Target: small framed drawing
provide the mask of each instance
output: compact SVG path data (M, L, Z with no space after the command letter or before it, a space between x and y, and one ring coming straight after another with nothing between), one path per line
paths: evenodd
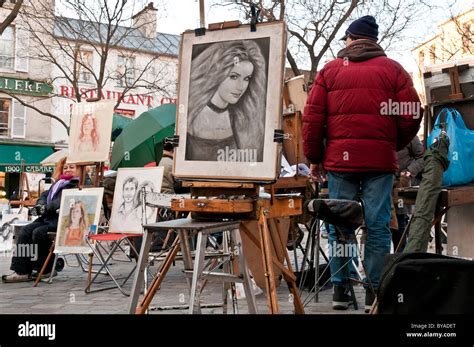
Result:
M157 214L157 207L153 206L147 205L148 199L145 200L147 193L157 193L161 191L164 169L163 167L153 167L149 168L119 168L118 170L114 193L111 218L109 229L110 232L121 233L135 233L140 234L143 232L142 225L156 222Z
M12 213L12 214L4 212L1 217L0 224L0 254L9 252L14 250L14 241L15 225L22 222L26 222L28 219L28 215L26 209L24 213L16 214Z
M113 101L107 100L108 101L88 102L83 102L73 105L72 109L71 126L69 141L69 147L68 162L75 163L102 162L108 160L110 149L113 114L115 105Z
M99 221L104 188L85 188L83 189L67 189L62 192L60 210L55 247L55 253L91 253L91 250L86 241L86 238L91 230L96 230Z
M258 23L256 32L252 32L247 24L237 28L209 31L203 36L196 36L194 32L186 32L181 35L178 102L177 113L176 132L179 137L179 145L176 150L173 174L179 178L186 178L257 181L274 181L278 175L281 145L274 141L275 131L281 129L283 79L287 37L287 29L284 22Z

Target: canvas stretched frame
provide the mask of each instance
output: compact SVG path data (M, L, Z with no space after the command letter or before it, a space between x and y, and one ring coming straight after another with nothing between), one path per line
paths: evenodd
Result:
M259 23L256 31L252 32L249 25L243 25L237 28L212 31L208 31L202 36L196 36L194 32L185 32L181 36L179 71L179 87L177 112L176 133L179 137L179 145L175 150L175 156L173 174L181 179L220 180L266 182L275 181L279 174L281 151L281 144L274 141L275 130L281 129L283 83L287 41L287 30L285 22ZM190 121L193 107L193 103L190 99L192 84L192 62L203 52L218 43L236 41L247 41L257 42L267 64L265 73L266 77L266 84L265 95L260 96L265 100L264 119L264 131L260 137L263 147L263 155L261 161L245 160L252 157L245 153L246 148L237 148L233 153L224 145L217 150L219 154L216 159L208 160L195 159L189 155L190 132L194 130ZM243 96L237 101L243 103ZM235 126L231 131L235 135ZM248 88L242 95L249 92ZM200 68L195 64L194 69Z

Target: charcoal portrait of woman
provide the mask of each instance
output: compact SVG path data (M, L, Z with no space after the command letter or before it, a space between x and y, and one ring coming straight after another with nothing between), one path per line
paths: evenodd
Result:
M265 124L269 38L234 40L203 44L193 46L189 91L185 160L210 161L241 161L262 162L265 128Z

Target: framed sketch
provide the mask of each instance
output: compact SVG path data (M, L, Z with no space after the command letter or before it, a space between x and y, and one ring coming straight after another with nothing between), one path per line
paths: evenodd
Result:
M147 193L156 193L161 191L164 169L163 167L151 167L149 168L119 168L117 173L112 210L111 219L109 227L109 232L122 233L143 233L142 225L156 222L157 214L157 208L153 206L144 205L144 200ZM145 200L149 203L149 198Z
M112 125L114 108L115 103L112 101L87 102L83 102L73 105L72 109L71 126L69 141L69 150L68 161L74 163L102 162L108 160L110 149Z
M48 184L45 183L44 178L46 178L46 174L42 173L26 173L27 183L28 181L29 193L28 191L30 199L34 198L38 198L41 193L48 189L47 186Z
M1 218L0 225L0 253L4 253L9 252L13 250L14 240L14 235L15 231L14 228L14 224L22 222L26 222L28 218L27 210L25 210L25 213L3 213Z
M91 253L91 250L86 241L89 232L97 230L99 221L104 188L85 188L83 189L65 189L62 193L59 218L55 244L55 253Z
M278 175L281 145L274 141L274 131L281 128L283 79L287 37L285 22L259 23L255 32L251 32L250 26L246 25L237 28L209 31L202 36L196 36L194 32L186 32L181 35L179 83L176 132L179 137L179 145L176 149L173 174L179 178L186 178L258 181L274 181Z

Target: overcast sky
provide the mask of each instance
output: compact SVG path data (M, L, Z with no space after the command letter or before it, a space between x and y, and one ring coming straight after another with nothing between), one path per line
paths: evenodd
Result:
M407 70L411 71L415 70L416 65L410 51L418 44L423 42L428 38L437 34L436 29L436 24L442 22L450 17L450 13L444 9L448 0L430 0L429 3L440 7L439 9L427 14L425 18L420 18L420 25L410 30L409 35L411 38L407 44L402 46L396 51L392 51L388 52L389 56L403 64ZM187 29L193 29L199 27L199 1L195 0L161 0L165 9L158 14L158 31L167 33L178 34ZM206 0L206 25L210 23L233 20L238 18L238 11L232 10L232 6L219 7L214 6L210 7L211 3L226 3L225 1L217 0ZM460 0L460 8L466 9L474 6L474 0ZM341 32L344 32L350 23L342 27Z
M411 53L412 49L429 38L437 34L437 24L438 24L450 18L451 14L447 9L447 3L455 3L459 5L453 8L458 12L474 7L474 0L426 0L436 8L418 21L407 33L408 38L394 50L388 51L388 56L400 62L408 71L412 71L416 70L416 66L414 58ZM178 35L188 29L194 29L199 27L199 0L154 0L155 6L158 10L157 31L165 33L176 34ZM234 7L228 3L233 0L205 0L206 8L205 15L206 24L239 19L239 13ZM133 2L133 8L131 12L136 13L147 4L150 0L137 0ZM62 0L57 0L58 12L66 16L72 15L61 4ZM342 36L349 23L343 25L338 36ZM217 3L220 4L228 4L225 6L210 6ZM299 67L305 69L309 65ZM322 64L317 68L322 68Z

